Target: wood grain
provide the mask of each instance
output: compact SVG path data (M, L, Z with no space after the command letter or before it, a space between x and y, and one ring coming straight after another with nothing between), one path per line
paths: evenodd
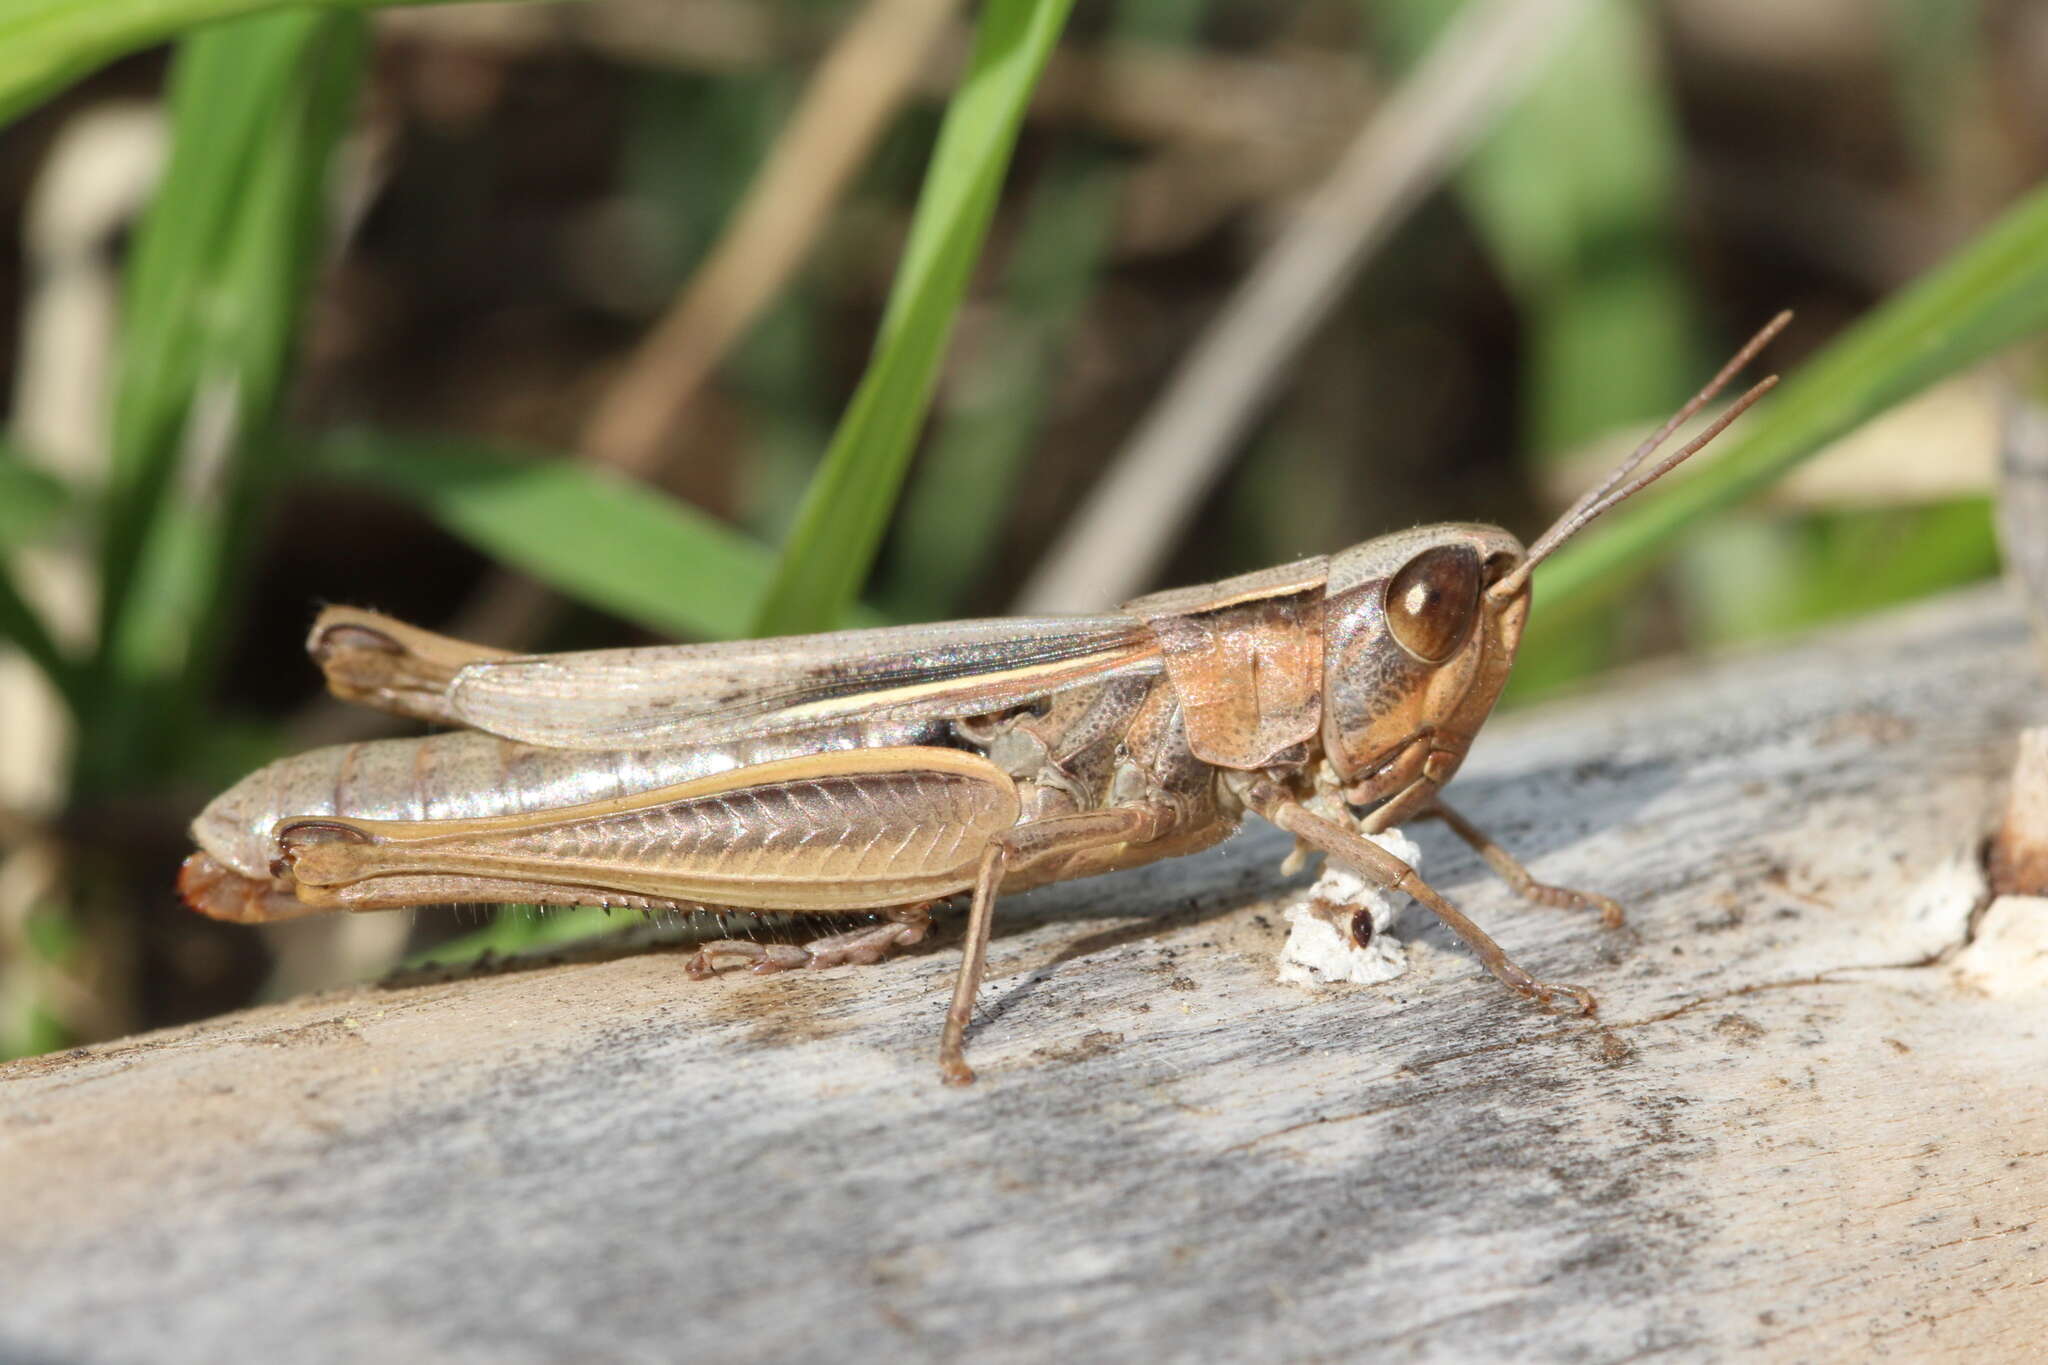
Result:
M1521 907L1440 829L1420 827L1433 879L1534 970L1599 992L1598 1020L1556 1020L1519 1004L1411 911L1411 972L1393 984L1304 990L1275 983L1284 841L1260 830L1198 858L1018 897L1002 920L972 1054L984 1079L963 1093L938 1085L933 1060L955 940L881 967L687 984L677 950L605 955L454 980L416 979L308 999L0 1069L0 1358L91 1360L1083 1359L2021 1360L2041 1349L2048 1313L2048 900L1985 900L1980 848L1999 817L2016 731L2048 713L2016 605L1975 594L1813 641L1498 721L1455 786L1461 808L1551 879L1616 893L1632 908L1631 929L1607 934L1590 917Z

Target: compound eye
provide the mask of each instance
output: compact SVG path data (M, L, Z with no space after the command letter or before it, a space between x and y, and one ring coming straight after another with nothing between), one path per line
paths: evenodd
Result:
M1394 639L1409 653L1424 663L1442 663L1466 641L1477 615L1482 567L1476 551L1464 546L1441 546L1424 551L1409 561L1388 583L1385 605L1387 621Z

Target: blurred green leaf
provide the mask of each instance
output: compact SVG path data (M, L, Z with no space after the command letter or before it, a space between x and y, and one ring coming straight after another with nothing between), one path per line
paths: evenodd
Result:
M379 487L414 504L452 533L482 551L578 599L665 635L723 638L746 634L774 564L769 549L698 511L617 474L563 460L532 457L473 441L351 433L323 442L316 465L323 472Z
M1999 560L1989 499L1971 498L1936 505L1833 511L1794 517L1782 513L1729 516L1691 538L1681 554L1686 572L1680 581L1688 624L1704 644L1717 645L1767 638L1929 595L1996 575Z
M39 614L21 594L8 567L0 562L0 640L10 641L41 670L76 714L83 714L83 683L73 662L58 645Z
M980 17L970 66L943 122L871 363L807 494L755 623L758 634L794 633L834 627L860 592L888 524L937 378L940 360L1002 185L1025 107L1062 28L1072 0L990 0Z
M1530 626L1545 630L1618 594L1636 574L1671 551L1685 527L1746 497L1830 442L1930 385L2048 327L2048 188L2029 194L1956 255L1866 315L1784 383L1766 406L1742 420L1695 473L1648 502L1618 511L1602 526L1561 551L1537 572L1539 607Z
M1122 177L1092 157L1076 156L1051 169L1037 188L1006 271L1004 315L980 351L967 361L957 384L949 382L942 420L902 509L900 529L891 555L886 602L906 619L931 619L951 612L982 570L1008 516L1018 479L1043 426L1057 361L1093 290L1114 223Z
M1954 155L1953 131L1958 122L1973 115L1985 120L1991 91L1997 87L1998 77L1985 61L1992 28L1986 22L1982 0L1885 0L1883 20L1902 128L1920 161L1935 174L1952 176L1971 159Z
M13 1008L0 1011L0 1062L57 1051L76 1041L57 1016L46 1006L33 1000L23 999L18 1004L0 999L0 1004L14 1004Z
M78 508L78 498L64 481L30 461L19 448L0 440L0 549L36 542L61 529Z
M594 907L563 908L509 905L497 907L490 924L407 956L403 965L409 968L452 967L469 964L488 954L509 956L632 929L641 917L631 912L615 915Z
M938 400L935 429L901 509L891 546L883 601L902 619L927 620L955 613L986 567L1011 512L1017 484L1043 431L1059 370L1098 283L1123 197L1129 153L1082 136L1056 153L1034 184L1005 267L1001 310ZM1211 0L1118 0L1102 42L1170 49L1193 42Z
M290 0L9 0L0 6L0 126L12 121L35 103L109 61L203 25L278 10L304 8ZM323 0L324 8L368 8L420 0Z
M1539 456L1565 453L1622 425L1667 413L1693 386L1693 310L1680 261L1674 216L1684 152L1657 61L1659 39L1653 15L1633 0L1591 0L1530 88L1471 153L1454 182L1488 250L1516 297L1528 355L1523 391L1525 446ZM1412 63L1433 43L1464 0L1376 0L1369 10L1386 47Z
M0 553L41 539L56 530L77 507L77 498L63 481L34 464L18 446L0 440ZM39 614L20 591L9 565L0 559L0 639L12 642L42 671L76 716L84 707L83 682L76 665L58 645Z
M358 90L368 33L360 15L298 11L222 25L181 43L170 79L174 145L164 183L144 220L129 269L103 555L102 634L118 672L159 666L130 637L190 632L198 603L178 600L157 578L140 614L160 618L130 627L131 591L162 519L176 515L172 485L180 465L201 464L186 477L207 484L207 496L191 499L224 534L247 493L254 433L270 418L285 380L311 271L322 244L327 167Z
M369 38L361 13L300 9L218 25L180 43L169 82L174 141L167 175L141 227L129 265L101 546L101 604L95 709L79 750L79 773L86 787L113 785L156 761L180 732L219 663L219 639L259 513L279 475L271 431L287 378L313 267L323 246L328 162L353 109Z

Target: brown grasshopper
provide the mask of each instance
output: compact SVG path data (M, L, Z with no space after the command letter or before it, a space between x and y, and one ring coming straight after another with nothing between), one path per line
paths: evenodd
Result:
M1545 1006L1591 1013L1589 992L1536 979L1401 861L1363 836L1420 817L1442 818L1522 894L1545 904L1596 908L1617 925L1621 909L1607 898L1544 885L1442 802L1441 793L1502 690L1523 632L1533 568L1575 532L1698 450L1776 381L1760 382L1692 442L1640 474L1637 469L1788 322L1783 314L1752 339L1707 387L1528 548L1497 527L1449 523L1386 535L1338 554L1139 599L1105 615L923 625L738 643L518 656L438 636L367 611L327 609L308 645L337 696L461 730L329 748L270 764L211 803L197 820L179 888L195 910L241 922L456 901L864 916L866 923L797 945L718 939L691 960L695 976L735 959L762 971L873 961L924 938L934 905L971 891L966 943L939 1055L948 1082L972 1080L962 1047L984 966L998 892L1137 866L1219 843L1250 809L1366 878L1427 905L1505 986Z

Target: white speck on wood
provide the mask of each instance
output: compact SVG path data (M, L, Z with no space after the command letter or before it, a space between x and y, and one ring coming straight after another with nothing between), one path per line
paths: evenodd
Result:
M1998 897L1985 910L1967 946L1956 954L1951 973L1960 986L1994 997L2048 992L2048 897L2011 895Z
M1285 838L1260 830L1199 856L1006 902L970 1047L982 1081L963 1091L938 1084L933 1053L958 952L957 928L883 966L687 983L679 952L600 949L455 980L420 974L0 1068L0 1358L114 1361L713 1359L1383 1359L1409 1361L2028 1360L2048 1334L2048 997L2021 968L2039 959L2040 904L2008 898L1974 915L1976 853L2001 820L2016 733L2048 716L2019 609L1984 593L1493 722L1452 790L1458 808L1549 880L1617 895L1631 920L1611 933L1591 914L1523 906L1443 829L1417 827L1434 883L1535 973L1596 992L1596 1018L1550 1017L1507 994L1419 910L1402 914L1412 969L1395 982L1305 992L1274 981L1274 939L1300 885L1277 875Z
M1343 867L1328 863L1314 885L1282 913L1289 930L1282 946L1277 971L1278 981L1311 989L1338 982L1366 985L1382 984L1404 975L1408 968L1407 950L1390 934L1395 920L1409 900L1372 885ZM1420 872L1422 854L1418 845L1398 829L1367 837ZM1367 911L1373 928L1368 943L1360 948L1347 930L1354 913Z

